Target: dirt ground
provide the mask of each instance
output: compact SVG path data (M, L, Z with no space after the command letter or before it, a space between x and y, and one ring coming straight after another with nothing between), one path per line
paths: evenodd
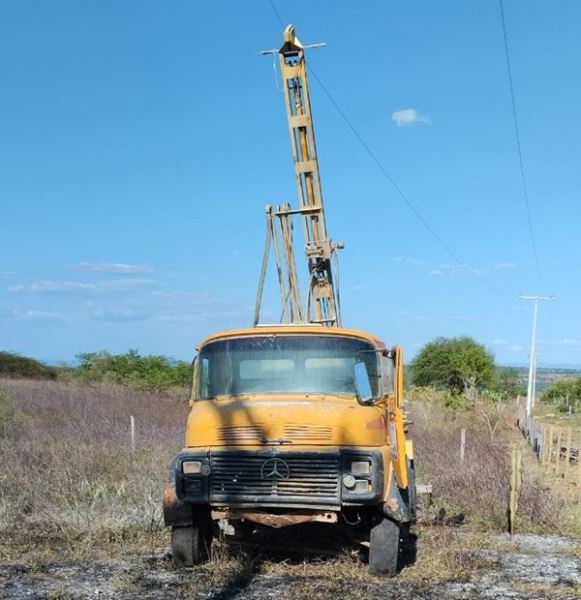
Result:
M506 600L558 598L562 600L581 597L581 561L578 544L556 536L538 535L496 536L480 547L478 540L469 540L470 534L459 532L442 536L441 543L451 549L461 537L470 549L470 560L456 573L426 571L427 578L422 577L421 561L427 562L429 557L418 555L417 565L410 559L396 578L384 580L368 576L364 564L349 558L302 558L279 557L266 559L250 555L216 558L208 565L190 569L175 570L172 564L168 548L155 550L145 555L134 555L106 560L58 561L0 564L0 597L9 600L39 599L56 600L104 599L151 600L188 598L209 600L300 599L344 598L349 599L391 598L396 599L491 599ZM439 532L434 539L437 545Z

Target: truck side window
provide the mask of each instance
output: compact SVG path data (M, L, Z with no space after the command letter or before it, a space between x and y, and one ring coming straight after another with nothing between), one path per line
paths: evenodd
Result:
M382 356L381 359L382 379L383 383L382 385L384 394L395 394L395 364L394 359L386 356Z
M209 359L205 357L200 359L199 366L200 371L199 374L199 386L200 392L198 396L200 398L207 398L209 395Z

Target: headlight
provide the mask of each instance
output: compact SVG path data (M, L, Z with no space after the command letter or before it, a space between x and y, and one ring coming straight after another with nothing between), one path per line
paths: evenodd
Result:
M346 488L351 489L355 487L356 483L356 482L355 478L351 475L345 475L343 478L343 484Z
M356 493L366 493L371 490L370 489L370 485L368 481L366 480L357 480L356 483L354 491Z
M202 461L191 461L187 460L182 463L182 472L187 475L188 474L200 474L202 470Z
M357 475L369 475L371 471L371 464L367 461L353 461L350 466L350 470L352 474Z

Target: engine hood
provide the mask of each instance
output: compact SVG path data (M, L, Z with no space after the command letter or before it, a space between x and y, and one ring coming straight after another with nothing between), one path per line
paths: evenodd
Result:
M307 396L303 395L267 396L256 396L240 397L198 401L194 402L188 420L186 438L186 447L231 446L252 446L256 447L283 446L380 446L386 444L386 431L385 410L383 406L360 406L353 397Z

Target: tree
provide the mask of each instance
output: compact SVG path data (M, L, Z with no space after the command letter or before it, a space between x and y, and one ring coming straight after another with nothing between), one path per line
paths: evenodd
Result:
M504 398L515 398L519 395L526 395L527 392L525 384L521 381L518 370L511 367L497 367L495 380L492 386L492 390L498 393Z
M442 388L446 388L453 394L457 395L464 394L470 399L474 400L476 390L490 384L494 380L495 370L494 356L480 344L468 337L445 338L441 337L430 342L423 347L412 362L413 384L422 386L431 385Z
M541 399L543 402L553 404L561 412L576 412L581 409L581 376L574 378L565 378L552 382L545 391Z

